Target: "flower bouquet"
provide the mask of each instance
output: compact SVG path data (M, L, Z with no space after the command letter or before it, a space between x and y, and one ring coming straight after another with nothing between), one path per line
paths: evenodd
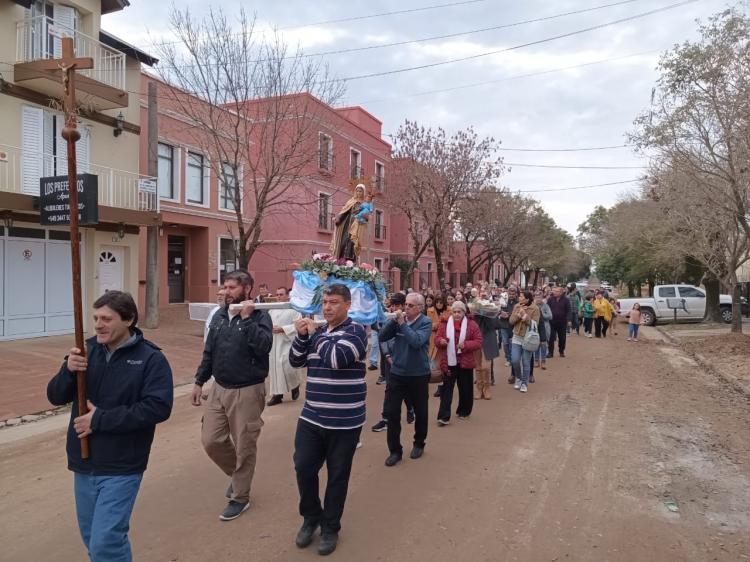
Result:
M501 307L497 305L497 303L487 300L477 299L470 302L468 306L469 309L472 314L493 318L497 317L501 311Z
M385 284L380 272L373 266L366 263L356 264L350 260L336 258L329 254L314 254L312 259L303 262L293 274L294 282L290 298L290 302L293 308L304 314L321 313L323 289L328 285L338 283L348 286L352 295L352 303L349 313L350 319L366 325L385 320L383 301L385 294Z

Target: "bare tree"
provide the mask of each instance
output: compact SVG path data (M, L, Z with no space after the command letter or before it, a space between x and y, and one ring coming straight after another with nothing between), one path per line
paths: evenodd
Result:
M637 147L654 157L654 174L658 187L657 192L666 214L682 224L674 224L676 233L693 235L693 243L685 247L733 292L733 331L741 332L740 287L737 281L737 270L748 258L747 248L750 243L750 51L750 19L735 9L729 9L712 17L707 24L700 26L700 41L681 44L663 55L659 67L662 74L657 84L652 110L638 118L632 138ZM691 214L683 206L688 200L694 205Z
M177 39L177 43L165 43L158 47L161 77L167 84L162 94L184 121L195 145L210 156L211 169L220 182L220 205L234 211L234 219L228 229L236 241L240 268L245 269L262 240L263 222L272 213L285 212L301 204L313 204L315 200L300 196L299 186L317 166L317 128L326 104L332 104L343 95L343 84L330 78L327 66L304 56L301 50L291 51L279 35L274 33L268 38L255 31L254 20L241 9L238 16L230 18L219 8L210 8L204 19L198 19L187 9L173 7L170 17L170 27Z
M407 183L410 193L405 193L402 203L404 208L411 206L411 211L418 216L430 239L435 257L437 276L441 287L445 285L445 274L443 260L443 251L454 238L454 213L459 202L494 182L503 171L502 159L493 156L498 144L493 138L480 139L471 127L457 132L450 136L441 128L433 130L407 120L399 128L394 138L394 156L419 164L412 167L415 180Z

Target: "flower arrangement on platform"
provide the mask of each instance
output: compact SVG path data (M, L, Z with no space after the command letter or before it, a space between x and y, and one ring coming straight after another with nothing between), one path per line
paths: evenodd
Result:
M352 261L344 258L337 259L329 254L314 254L311 260L306 261L301 264L300 269L307 271L311 271L320 275L321 279L325 281L331 274L339 279L348 279L354 281L365 281L373 284L373 290L377 282L383 283L384 279L378 270L373 266L367 263L356 264Z

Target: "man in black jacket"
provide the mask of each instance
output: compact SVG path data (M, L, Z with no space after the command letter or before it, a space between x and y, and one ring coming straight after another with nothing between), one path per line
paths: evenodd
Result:
M565 357L566 337L566 332L567 326L571 313L571 308L570 301L564 293L563 288L558 286L552 289L552 296L548 299L547 303L552 313L552 318L550 321L550 328L548 352L547 358L553 357L555 339L558 338L558 348L560 357Z
M205 344L202 360L196 374L192 397L193 406L201 406L202 387L213 375L214 383L208 393L201 434L203 447L208 455L231 480L226 496L230 500L219 518L224 521L236 519L249 507L249 495L256 462L257 443L263 423L261 415L265 406L266 391L264 382L269 370L269 356L273 341L271 317L266 311L255 310L255 303L250 299L254 281L248 272L237 270L226 275L224 283L225 305L213 317Z
M73 348L58 372L48 384L47 397L53 405L62 405L73 402L67 438L68 469L74 472L74 490L77 517L81 535L91 561L117 560L130 561L132 556L128 535L129 521L143 475L147 465L156 425L170 417L173 401L173 386L171 368L157 346L143 338L143 334L136 326L138 318L137 308L130 294L110 290L94 302L94 324L96 335L86 341L86 356L77 348ZM76 371L86 371L89 412L79 416ZM89 458L82 459L79 438L88 437L90 446Z

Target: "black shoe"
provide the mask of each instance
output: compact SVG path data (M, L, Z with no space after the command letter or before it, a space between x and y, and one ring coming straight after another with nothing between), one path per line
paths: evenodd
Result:
M305 548L311 544L315 532L319 525L318 521L309 521L306 519L297 534L295 541L296 546L300 548Z
M399 453L391 453L388 457L385 462L385 466L391 467L393 466L402 460L402 453L398 452Z
M386 430L387 428L387 421L385 420L381 420L372 426L371 430L374 432L381 432Z
M510 376L507 380L506 382L509 384L514 384L515 382L515 378L514 376Z
M249 508L249 501L245 502L241 502L233 500L230 500L226 507L220 515L219 518L223 521L229 521L237 518L245 511Z
M530 375L529 379L529 383L534 383L535 381L534 376L532 375Z
M225 493L225 497L228 499L231 499L233 492L233 487L231 481Z
M559 357L564 358L565 358L565 354L564 352L560 352L559 355Z
M377 380L376 383L378 385L382 385L386 383L386 381L385 377L381 375Z
M442 385L438 385L438 386L434 394L432 395L435 397L440 397L441 395Z
M425 448L421 447L414 446L410 454L410 458L413 459L418 459L423 455L424 449Z
M374 364L370 364L368 367L368 370L373 371L378 369L378 366Z
M553 354L547 354L546 358L548 359L553 358Z
M406 415L407 424L413 424L415 420L415 415L413 410L407 410L407 417Z
M334 552L336 548L338 539L338 533L329 531L325 531L321 534L321 538L318 550L319 555L328 555Z
M292 400L295 401L299 398L300 393L300 389L299 384L298 386L293 389L292 388L291 394Z
M283 395L273 395L269 401L267 402L267 406L274 406L282 403L283 399Z

